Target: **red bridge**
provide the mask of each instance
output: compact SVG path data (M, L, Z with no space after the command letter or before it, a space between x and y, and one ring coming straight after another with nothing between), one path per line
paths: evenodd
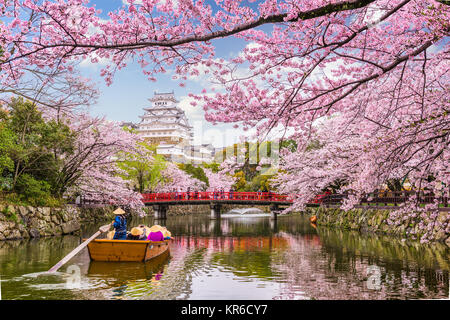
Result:
M153 206L155 213L155 218L166 218L167 209L169 205L182 205L199 204L210 205L212 218L220 218L221 205L226 204L265 205L270 205L273 218L276 218L278 212L281 206L288 206L292 204L293 200L290 196L277 194L272 192L223 192L218 191L214 192L184 192L158 193L142 194L144 204L148 206Z

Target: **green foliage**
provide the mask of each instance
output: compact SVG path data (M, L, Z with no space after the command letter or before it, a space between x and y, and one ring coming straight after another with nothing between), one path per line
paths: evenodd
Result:
M236 178L237 178L235 183L234 185L234 189L237 191L246 191L246 189L247 181L245 177L245 173L242 171L238 171L232 176Z
M143 142L139 144L139 150L134 153L123 153L119 155L118 167L125 172L118 175L123 179L129 181L135 191L142 193L146 191L152 191L164 178L162 175L162 171L166 168L167 162L163 156L157 154L156 151L157 147Z
M257 175L247 184L246 189L245 191L252 192L262 191L263 192L267 192L271 190L270 183L270 179L274 176L270 175Z
M202 167L210 170L214 173L218 173L220 170L220 164L216 162L208 163L204 163L206 162L202 163Z
M20 99L13 99L8 106L8 112L0 111L0 191L6 192L3 199L11 203L20 204L24 203L37 206L52 206L60 204L64 188L60 175L60 163L61 155L67 156L73 152L76 136L65 123L44 119L34 103Z
M289 151L294 152L296 151L298 146L296 141L292 139L286 139L288 140L283 140L280 144L280 149L287 148Z
M209 181L202 167L198 166L197 167L191 164L187 164L181 163L182 164L178 164L179 169L183 170L184 171L194 178L204 182L208 187L209 185Z
M5 123L0 122L0 177L3 173L12 172L14 169L14 161L10 157L8 151L12 149L14 145L15 139L15 134L11 129L7 127Z
M46 206L46 201L51 195L51 187L49 183L41 180L37 180L28 174L23 174L18 178L15 188L16 192L20 195L20 199L26 202L36 206Z

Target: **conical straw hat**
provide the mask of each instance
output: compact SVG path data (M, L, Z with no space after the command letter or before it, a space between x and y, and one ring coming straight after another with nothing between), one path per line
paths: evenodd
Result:
M120 208L116 209L113 213L116 215L126 214L125 213L125 211Z
M152 232L155 232L162 231L162 227L159 225L154 225L149 229L151 233Z
M163 228L162 233L163 231L163 235L166 239L166 237L171 237L171 232L169 231L165 228Z
M135 227L131 229L131 234L134 236L139 236L143 234L143 230L141 228Z

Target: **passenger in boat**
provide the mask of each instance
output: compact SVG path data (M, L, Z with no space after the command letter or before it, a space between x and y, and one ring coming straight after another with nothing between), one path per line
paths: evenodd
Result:
M144 231L142 228L138 227L133 227L135 228L132 228L130 233L128 234L126 239L129 240L146 240L146 235L145 237Z
M164 239L165 240L170 240L171 238L171 232L167 230L167 228L166 227L162 227L162 231Z
M150 228L150 233L147 239L147 240L156 242L159 241L164 241L164 236L162 230L163 230L161 226L157 225L155 225Z
M113 226L115 229L113 240L126 240L127 236L127 223L125 215L125 211L120 208L119 208L113 212L116 216L114 221L113 222Z

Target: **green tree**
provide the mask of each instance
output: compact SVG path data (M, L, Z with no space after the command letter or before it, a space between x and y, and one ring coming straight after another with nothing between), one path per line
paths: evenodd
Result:
M195 178L203 182L208 186L209 186L209 181L202 167L198 166L197 167L192 164L188 164L180 163L182 164L178 164L179 169L183 170L184 171L194 178Z
M123 153L119 155L118 165L120 169L124 170L124 173L119 173L122 179L130 181L131 184L135 191L142 193L146 191L151 191L165 178L162 176L162 172L166 167L167 163L163 156L157 154L156 152L157 146L148 144L144 142L139 144L140 148L134 153Z
M202 167L210 170L214 173L218 173L220 170L220 164L216 162L208 163L203 162L202 165Z
M2 180L0 184L1 188L16 195L16 199L32 204L41 205L54 195L58 198L62 198L58 181L60 158L72 151L76 135L72 132L66 124L53 120L45 120L33 102L25 101L21 98L15 98L8 106L8 111L0 113L0 176Z
M247 181L245 177L245 173L242 171L238 171L232 176L236 178L236 184L235 182L234 189L237 191L247 191L245 190L247 183Z
M14 162L11 158L9 152L13 148L15 141L15 136L13 131L8 128L5 122L0 120L0 190L7 190L11 188L12 177L12 173L14 170Z

